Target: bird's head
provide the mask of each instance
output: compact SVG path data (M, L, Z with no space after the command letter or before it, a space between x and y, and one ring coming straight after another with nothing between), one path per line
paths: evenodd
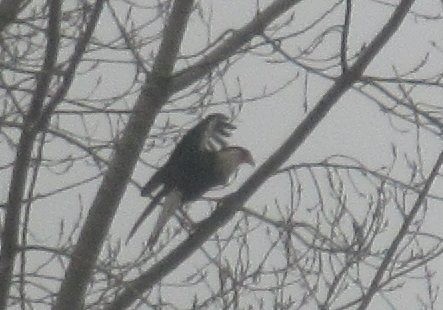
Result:
M255 167L255 162L249 150L239 146L232 146L225 148L230 152L231 152L236 155L237 161L238 161L238 165L243 164L248 164L254 167Z
M222 181L219 183L224 185L228 183L229 179L233 173L237 171L240 165L245 163L255 167L255 163L250 152L246 149L238 146L229 146L217 152L217 161L216 159L217 170Z

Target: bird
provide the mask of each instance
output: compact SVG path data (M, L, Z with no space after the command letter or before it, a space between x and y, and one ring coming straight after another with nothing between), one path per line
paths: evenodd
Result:
M174 188L180 188L185 187L190 176L197 174L202 161L202 152L209 151L214 151L226 147L225 138L231 136L232 132L236 127L229 122L229 118L225 115L221 113L214 113L209 115L187 132L177 145L167 161L151 178L144 186L141 191L141 196L152 196L151 201L134 225L129 234L126 243L130 240L146 217L149 216L162 199L167 197L171 193Z
M230 136L232 130L236 129L235 125L230 124L228 117L220 113L214 113L209 115L189 131L186 134L177 145L168 160L163 167L158 170L144 186L141 191L141 196L146 197L163 185L163 189L156 197L160 200L174 185L182 183L186 179L186 175L193 175L192 168L199 164L201 152L207 150L214 150L220 147L225 147L226 145L224 138Z
M200 156L201 160L194 174L186 177L187 181L177 187L173 188L167 196L159 216L148 241L148 247L151 249L158 239L163 228L172 215L185 203L190 202L197 199L209 190L220 185L225 185L229 183L229 179L241 164L246 164L255 165L252 155L247 149L237 146L228 146L218 150L206 150L202 151ZM145 219L141 215L141 219L140 223Z

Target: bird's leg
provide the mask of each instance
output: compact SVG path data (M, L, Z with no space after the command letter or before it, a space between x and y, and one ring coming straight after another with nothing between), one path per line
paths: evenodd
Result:
M223 196L217 196L213 197L203 197L199 200L211 202L215 202L217 204L219 204L217 203L225 197ZM218 187L213 187L216 188L223 188L220 186L216 186Z
M188 233L193 230L195 223L181 207L178 214L176 214L176 217L182 228L188 232Z

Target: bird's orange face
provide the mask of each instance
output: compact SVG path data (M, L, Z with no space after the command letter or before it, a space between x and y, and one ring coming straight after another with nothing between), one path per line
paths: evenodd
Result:
M238 146L230 146L221 150L220 153L225 153L225 155L231 155L225 159L230 161L234 161L235 167L236 169L241 164L245 163L255 167L255 163L251 154L248 150L242 147Z
M255 162L250 152L247 150L243 148L240 148L240 149L242 152L241 158L241 162L244 163L248 164L254 167L255 167Z

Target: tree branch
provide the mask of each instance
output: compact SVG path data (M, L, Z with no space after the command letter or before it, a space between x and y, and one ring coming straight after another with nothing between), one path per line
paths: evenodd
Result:
M277 18L291 8L291 7L300 2L300 0L276 0L263 11L258 13L254 19L240 29L232 32L232 36L224 41L220 46L216 48L202 59L195 64L187 68L182 70L175 74L171 84L171 90L175 92L180 91L198 80L210 72L214 68L222 62L226 60L237 52L245 43L250 41L255 36L260 34Z
M125 190L138 158L149 130L162 105L166 102L169 96L169 78L172 72L186 27L187 21L193 6L193 0L176 0L174 4L163 33L163 38L153 66L152 74L148 78L134 108L138 112L132 114L120 140L117 144L113 158L100 186L97 194L91 207L77 243L60 289L54 309L80 309L83 303L86 289L104 240L108 231L122 196Z
M9 194L6 213L4 231L2 235L0 258L0 297L0 309L5 309L7 304L16 254L17 250L16 247L21 209L21 205L25 189L30 159L35 139L38 132L35 126L35 124L39 117L43 102L49 86L52 75L52 71L56 63L57 59L59 40L60 21L62 0L54 0L50 2L48 26L46 30L47 34L47 43L45 53L45 58L41 70L37 75L37 84L36 89L32 98L29 110L25 118L25 124L20 138L9 188Z
M346 0L345 20L342 29L341 51L340 53L341 55L341 62L342 72L344 72L348 69L347 56L348 40L349 36L349 32L351 15L352 5L352 1L350 0Z
M41 130L46 127L56 107L64 98L69 90L75 75L76 70L86 50L88 44L95 29L102 11L105 0L97 0L91 13L91 15L84 32L79 38L69 62L69 64L63 75L62 85L60 85L42 113L39 124Z

